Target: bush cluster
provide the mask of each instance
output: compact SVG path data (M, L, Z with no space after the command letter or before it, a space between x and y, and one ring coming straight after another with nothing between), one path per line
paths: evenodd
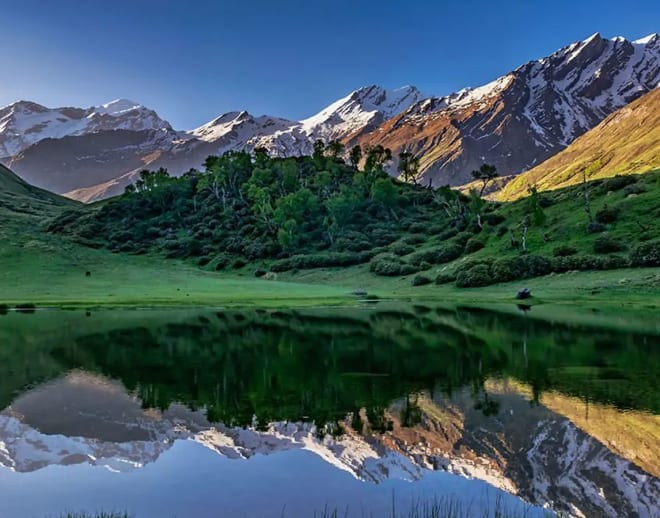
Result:
M413 286L420 286L427 285L432 283L432 280L428 277L424 275L420 274L418 274L413 278L412 283Z
M412 265L402 262L399 257L389 254L382 254L373 258L370 263L370 270L371 272L381 276L401 276L416 273L420 269Z
M625 245L620 241L616 239L609 236L604 235L596 238L593 245L593 249L595 253L600 254L606 254L619 252L625 250Z
M408 262L415 266L419 266L423 263L428 263L429 265L438 264L443 264L454 260L460 257L463 253L463 247L455 243L448 244L420 251L413 254L409 257Z
M351 266L368 262L374 255L370 250L363 252L328 252L305 255L297 255L284 259L279 260L272 264L271 271L276 272L282 272L297 269L308 269L324 267L328 267Z
M478 238L474 237L468 240L465 246L465 253L473 253L482 249L485 247L485 242Z
M655 267L660 266L660 239L639 244L632 251L630 255L630 261L632 266L639 267Z

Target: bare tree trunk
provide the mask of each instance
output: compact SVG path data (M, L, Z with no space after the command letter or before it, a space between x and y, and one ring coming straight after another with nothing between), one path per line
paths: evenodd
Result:
M525 225L523 225L522 234L522 249L523 251L527 251L527 247L526 243L528 227L525 223Z

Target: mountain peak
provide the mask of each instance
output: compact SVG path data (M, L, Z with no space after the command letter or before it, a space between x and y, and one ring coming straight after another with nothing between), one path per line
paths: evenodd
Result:
M97 113L117 116L132 111L145 108L140 104L128 99L119 98L101 105L93 110Z
M644 45L652 45L656 43L660 38L660 35L657 33L653 33L641 38L633 41L633 44Z

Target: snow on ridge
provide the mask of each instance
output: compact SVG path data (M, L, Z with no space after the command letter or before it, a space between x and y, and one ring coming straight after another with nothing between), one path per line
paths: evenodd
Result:
M632 42L633 44L642 45L648 45L649 43L653 43L657 42L659 38L659 34L657 33L653 33L641 38L637 39Z
M116 99L98 107L94 107L92 113L104 114L118 116L131 111L142 109L145 107L140 104L127 99Z

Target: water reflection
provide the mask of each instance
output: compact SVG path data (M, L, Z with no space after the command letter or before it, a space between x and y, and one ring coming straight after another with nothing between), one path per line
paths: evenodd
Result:
M2 473L3 506L17 505L16 483L33 484L56 466L67 466L70 480L83 481L82 471L96 465L121 477L156 474L176 455L178 474L205 486L191 458L260 459L264 456L288 460L278 473L291 479L293 487L280 493L276 502L305 514L330 502L362 512L389 512L393 489L403 505L414 497L455 495L469 499L486 492L486 484L529 502L579 516L655 516L660 499L658 395L654 382L659 372L658 335L530 319L525 315L480 310L415 307L411 310L390 309L173 313L94 313L94 319L72 314L63 316L76 326L50 320L63 315L32 315L30 327L10 314L1 321L2 399L6 407L0 415L0 463L15 474ZM142 509L140 516L154 516L143 481L143 497L132 500L120 492L108 500L116 508ZM241 504L245 515L266 515L272 503L253 496ZM327 483L303 498L298 485L322 473ZM262 460L249 464L249 475L256 481L269 469ZM192 517L218 502L206 494ZM240 468L218 464L210 471L227 474ZM348 486L341 474L370 485ZM118 483L117 478L101 482L106 489ZM190 452L183 441L201 448ZM183 447L192 458L179 454ZM282 509L270 509L278 517Z

